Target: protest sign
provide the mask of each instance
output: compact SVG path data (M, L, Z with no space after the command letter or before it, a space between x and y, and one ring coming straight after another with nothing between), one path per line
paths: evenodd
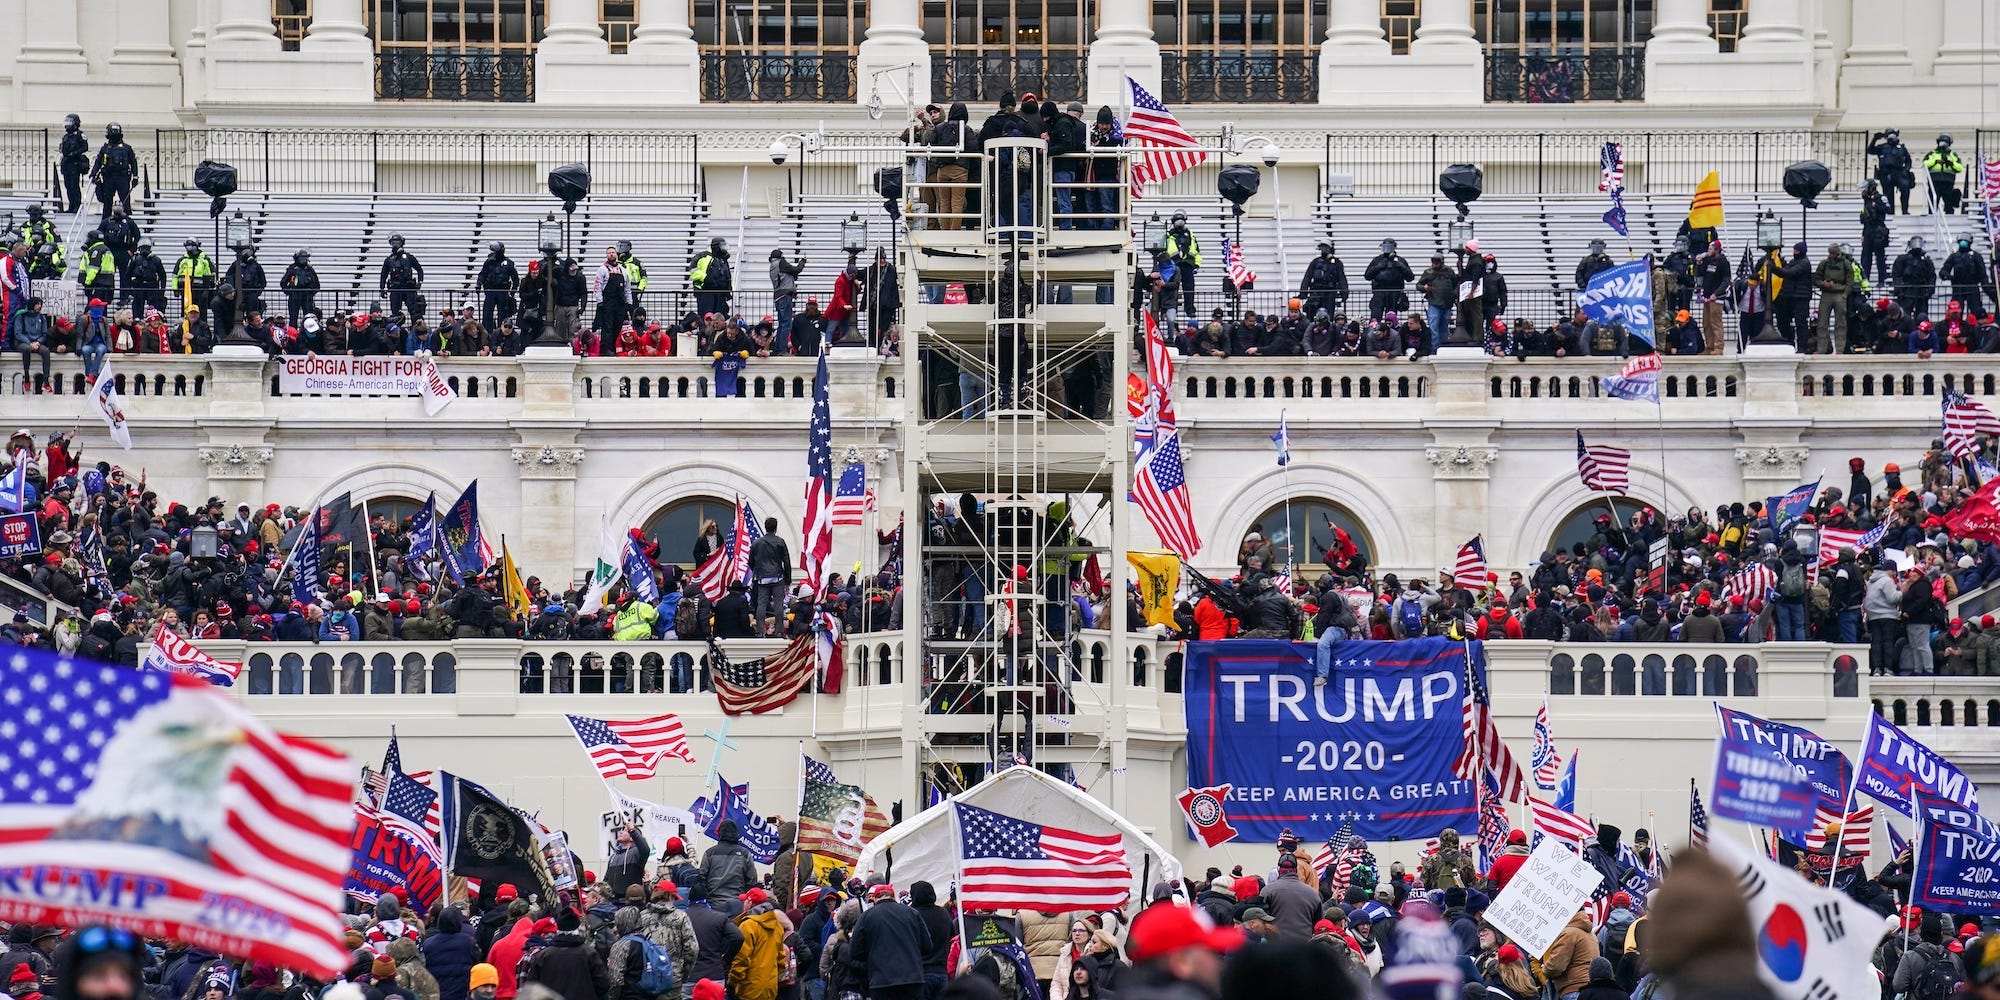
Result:
M573 856L567 842L567 834L561 831L555 831L543 838L541 847L545 864L551 876L552 887L559 892L567 889L572 890L579 886L579 878Z
M41 554L42 548L37 513L30 512L0 516L0 558L12 558Z
M457 396L438 372L431 357L399 357L287 356L280 359L279 389L281 393L295 394L396 396L423 396L426 415L434 415Z
M600 815L599 832L605 858L616 850L616 834L627 825L638 826L654 856L661 852L667 838L677 836L686 839L687 831L699 827L693 814L686 809L664 805L636 798L607 787L613 807Z
M1484 919L1521 946L1531 956L1542 956L1604 878L1594 866L1552 838L1545 838L1487 910Z

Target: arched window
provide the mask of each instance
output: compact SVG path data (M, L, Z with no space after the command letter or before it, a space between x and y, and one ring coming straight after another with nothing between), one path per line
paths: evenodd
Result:
M422 507L422 501L403 496L392 495L372 498L364 501L367 517L371 522L376 517L382 517L399 526L406 524ZM438 515L442 516L445 511L440 510ZM447 498L446 505L451 502Z
M735 503L721 498L703 496L685 498L669 504L646 522L643 531L661 546L659 557L662 564L676 563L692 568L694 546L704 523L713 519L727 534L735 516Z
M1632 515L1648 507L1640 502L1620 497L1596 500L1575 510L1560 523L1548 547L1552 549L1572 549L1577 544L1587 541L1596 531L1594 524L1596 517L1608 514L1607 504L1616 514L1618 524L1629 528Z
M1324 550L1333 545L1336 537L1328 522L1344 530L1368 566L1373 564L1374 554L1371 542L1360 521L1345 508L1321 498L1303 497L1270 507L1254 522L1251 530L1262 534L1273 550L1275 568L1294 564L1322 566Z

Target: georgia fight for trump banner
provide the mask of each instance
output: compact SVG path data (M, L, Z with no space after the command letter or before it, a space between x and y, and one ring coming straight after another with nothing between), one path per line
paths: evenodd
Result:
M1453 765L1466 741L1462 722L1468 648L1476 671L1486 669L1480 644L1435 637L1397 642L1351 641L1334 645L1332 674L1323 688L1313 685L1313 644L1246 639L1187 643L1185 696L1190 788L1231 785L1225 805L1229 821L1247 842L1272 842L1287 826L1307 843L1323 840L1350 820L1355 834L1371 839L1425 839L1446 827L1475 828L1475 784L1454 774Z

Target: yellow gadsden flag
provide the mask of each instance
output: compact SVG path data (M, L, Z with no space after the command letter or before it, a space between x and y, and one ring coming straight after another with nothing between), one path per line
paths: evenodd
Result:
M1695 229L1720 229L1724 223L1724 214L1719 172L1711 171L1698 185L1692 199L1687 220L1689 227Z
M1135 571L1135 578L1147 625L1174 625L1174 599L1180 581L1181 561L1177 556L1169 552L1153 550L1127 552L1127 559Z
M511 553L503 538L502 557L503 579L503 592L508 605L525 620L534 614L532 599L526 589L516 563L512 560Z

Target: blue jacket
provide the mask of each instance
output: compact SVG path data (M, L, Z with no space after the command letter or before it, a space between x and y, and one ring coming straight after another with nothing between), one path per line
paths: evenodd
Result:
M14 350L24 349L31 343L47 343L50 335L49 320L45 314L25 309L21 309L13 313L9 323L8 338L9 349Z
M319 632L320 641L360 641L361 623L351 612L343 610L328 613L322 621ZM337 635L334 630L336 623L346 629L346 635Z
M655 621L655 636L663 636L665 631L672 628L675 615L682 596L679 590L668 589L657 605L657 617Z
M469 976L472 966L480 961L477 946L472 934L465 930L462 916L454 906L446 906L432 932L420 944L426 968L438 982L439 1000L466 1000L469 990Z

